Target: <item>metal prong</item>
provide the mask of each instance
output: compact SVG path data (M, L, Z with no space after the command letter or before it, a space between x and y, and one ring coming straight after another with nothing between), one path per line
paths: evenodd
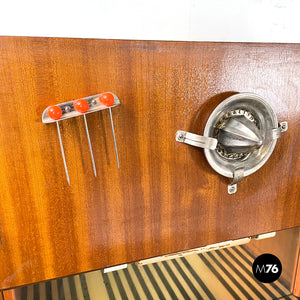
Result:
M93 168L95 176L96 178L97 176L97 175L95 163L93 153L92 146L91 144L89 132L86 118L86 115L85 114L83 115L84 119L85 127L87 135L88 141L91 157Z
M57 130L60 144L61 151L64 165L66 175L68 183L70 186L70 181L69 177L68 170L67 166L66 161L64 150L61 137L59 125L58 121L56 121L57 126Z
M117 163L118 168L120 168L119 163L118 153L116 141L114 127L113 120L112 116L111 107L109 107L109 111L111 124L113 137L115 152Z

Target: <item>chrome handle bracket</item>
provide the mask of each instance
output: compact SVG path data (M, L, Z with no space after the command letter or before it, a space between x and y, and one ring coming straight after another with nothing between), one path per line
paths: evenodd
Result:
M272 139L276 139L280 138L282 132L284 132L288 130L288 122L284 121L285 122L282 122L278 124L278 128L273 129L272 132Z
M228 194L233 194L237 192L237 183L241 182L244 177L244 167L242 167L234 170L233 175L233 181L228 186Z
M180 130L178 131L177 131L175 139L177 142L186 143L186 144L202 148L213 150L215 150L218 142L217 139L203 136L184 131Z

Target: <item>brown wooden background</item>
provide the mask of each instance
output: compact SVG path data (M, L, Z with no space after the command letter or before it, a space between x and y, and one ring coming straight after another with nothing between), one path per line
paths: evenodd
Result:
M0 289L109 266L228 240L300 225L299 159L300 81L300 45L166 42L1 37L0 42L0 234L2 243L0 247ZM254 92L268 99L275 110L279 121L289 121L289 130L280 138L270 159L258 172L244 179L238 187L238 194L227 195L228 180L216 174L207 163L202 150L174 142L177 129L187 130L201 134L209 115L218 103L235 92ZM66 181L55 124L45 125L40 121L42 113L46 106L110 90L119 96L122 105L113 109L121 169L116 168L108 111L87 115L98 174L98 178L94 178L83 120L79 118L62 121L61 128L71 182L70 188Z

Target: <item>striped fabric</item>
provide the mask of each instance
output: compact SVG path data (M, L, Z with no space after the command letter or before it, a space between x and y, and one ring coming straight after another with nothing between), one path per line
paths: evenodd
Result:
M23 300L35 300L39 299L46 300L72 300L139 299L229 299L296 299L279 280L271 284L264 284L255 280L252 274L252 266L253 258L243 247L239 246L200 254L196 254L172 260L139 267L134 264L128 265L127 269L106 273L102 271L97 271L42 283L16 289L16 298Z

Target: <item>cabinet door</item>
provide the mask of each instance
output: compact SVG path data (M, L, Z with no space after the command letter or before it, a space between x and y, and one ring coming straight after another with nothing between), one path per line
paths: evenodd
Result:
M300 157L299 153L300 85L300 45L170 42L0 37L0 166L0 237L0 289L124 263L206 245L300 225L299 179ZM267 99L274 109L280 121L288 121L289 129L279 140L271 157L259 171L243 180L236 195L229 195L226 190L229 180L215 173L209 166L201 149L175 142L175 133L179 129L201 134L211 112L221 101L237 92L254 92ZM88 123L98 176L94 177L83 118L79 117L59 122L71 184L67 183L55 124L43 124L41 120L42 112L47 106L107 91L115 93L120 99L121 105L112 109L120 161L120 170L116 164L108 110L86 115Z

